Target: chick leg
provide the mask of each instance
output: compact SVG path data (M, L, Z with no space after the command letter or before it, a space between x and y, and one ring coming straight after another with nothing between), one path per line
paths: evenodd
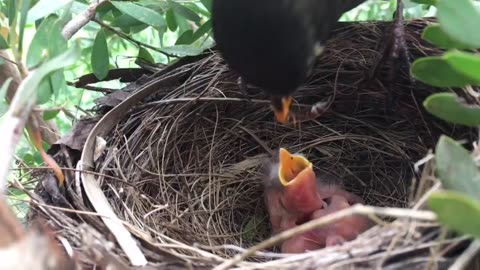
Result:
M37 123L34 119L31 124L27 124L27 130L32 141L32 142L39 152L46 165L51 168L58 181L58 187L64 187L65 177L60 167L56 161L52 157L47 154L43 148L41 134Z

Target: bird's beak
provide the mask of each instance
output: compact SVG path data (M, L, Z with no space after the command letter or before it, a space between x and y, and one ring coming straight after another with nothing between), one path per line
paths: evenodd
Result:
M302 179L302 176L307 175L312 169L312 163L307 160L307 159L300 155L293 155L283 148L280 148L280 156L279 177L280 181L283 186L287 186L295 184L297 179Z
M284 124L288 123L290 107L292 102L292 97L290 96L286 96L282 97L272 97L272 103L271 101L273 111L278 122Z
M298 212L309 213L324 206L321 199L317 193L317 185L316 176L314 172L312 163L302 156L300 155L290 154L286 149L282 148L280 150L280 161L278 174L281 185L284 187L283 202L284 206L289 210Z

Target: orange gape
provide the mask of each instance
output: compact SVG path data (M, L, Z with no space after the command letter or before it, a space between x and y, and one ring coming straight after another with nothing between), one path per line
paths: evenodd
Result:
M319 218L339 210L345 209L357 203L363 203L362 199L336 185L328 184L316 177L311 162L301 155L293 154L282 148L279 152L279 162L271 165L265 192L265 201L269 215L273 234L289 229L311 220ZM300 253L308 250L312 250L339 244L354 239L361 233L373 225L368 218L361 216L351 216L291 238L282 243L281 250L285 253Z

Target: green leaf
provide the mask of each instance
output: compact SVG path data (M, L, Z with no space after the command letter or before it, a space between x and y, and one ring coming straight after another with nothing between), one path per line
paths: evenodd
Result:
M0 99L3 100L4 100L7 93L9 87L12 80L12 78L10 77L8 78L7 78L0 88Z
M480 13L471 0L439 0L437 6L437 16L441 27L451 38L475 48L480 48L480 35L477 33L480 28Z
M22 52L23 50L23 42L24 32L26 24L28 13L29 12L28 9L30 6L30 0L24 0L20 3L22 3L22 6L20 12L20 19L18 23L19 30L18 39L18 51Z
M47 61L31 72L21 83L18 89L18 93L21 93L21 95L16 95L12 102L16 102L21 105L25 105L18 109L22 111L13 111L12 113L16 115L21 115L24 107L31 103L36 101L36 99L31 97L35 96L37 90L41 82L53 72L75 64L77 60L80 56L80 49L77 43L74 47L67 50L60 55L55 57L52 59Z
M197 14L197 15L207 17L205 18L210 18L211 16L210 12L203 7L203 5L198 5L194 2L184 2L184 6L188 8ZM197 23L200 22L199 20Z
M418 59L412 64L411 71L415 78L427 84L438 87L463 87L469 85L476 85L480 84L480 81L469 78L469 77L459 73L450 65L447 62L442 56L433 56L431 57L425 57Z
M63 69L51 73L53 74L51 74L49 77L50 83L52 90L53 95L54 93L54 98L58 98L60 94L66 85L66 81Z
M68 43L67 42L61 33L62 29L62 25L60 19L58 19L53 25L51 28L49 35L48 48L49 56L47 57L51 58L59 55L65 51L68 47Z
M438 0L411 0L412 2L420 4L432 5L436 5L436 4Z
M183 31L191 30L191 26L188 20L184 18L185 17L179 15L178 13L174 13L175 19L179 29L180 34L181 33L185 32Z
M188 8L176 2L171 0L167 0L167 1L172 9L178 14L183 17L189 20L196 22L201 20L201 17L194 12Z
M175 45L187 44L191 44L193 41L193 30L188 30L184 32L183 32L178 38L175 43Z
M212 11L211 12L212 8L212 0L200 0L200 1L205 8L211 13Z
M428 205L437 215L438 220L447 227L461 233L474 236L475 237L480 237L480 204L478 201L459 193L450 191L448 192L444 191L442 192L437 192L431 195L428 200Z
M97 33L92 49L91 62L94 75L100 80L104 79L108 75L109 67L109 53L105 33L102 29Z
M63 31L63 26L70 22L71 21L73 17L72 10L73 4L73 0L66 5L61 14L59 20L60 25L61 23L61 28Z
M33 155L29 153L28 153L24 155L22 159L24 163L30 166L36 165L35 162Z
M54 109L56 110L47 110L43 112L43 119L47 121L52 119L56 117L59 113L62 110L58 109Z
M49 75L43 79L40 83L37 90L37 104L44 104L48 102L51 98L54 92L53 89L51 82L51 75Z
M470 49L472 48L468 45L463 44L453 39L444 32L438 24L433 24L426 27L425 28L422 34L422 38L436 46L443 49L454 49L452 48L461 49Z
M26 62L28 68L30 69L40 64L42 60L48 58L48 47L50 35L50 32L52 29L56 19L59 17L55 15L51 15L44 19L38 28L32 40L29 48L27 53Z
M115 8L111 1L106 1L96 7L96 15L103 19L107 19L107 14L115 12L121 13L122 12ZM118 15L117 15L115 16L120 16Z
M177 25L176 19L174 14L173 9L170 8L170 9L166 11L165 17L167 25L170 31L176 31L177 27L178 29L178 23Z
M16 24L17 9L18 1L9 1L8 4L8 13L9 23L10 29L12 27L15 22Z
M480 198L480 172L477 167L469 152L465 149L457 142L450 138L442 134L436 147L435 154L436 173L441 181L444 188L466 194L476 198Z
M8 43L2 35L0 33L0 50L4 50L9 48L9 44Z
M42 18L55 12L60 9L64 6L71 3L74 0L40 0L29 10L28 23L32 23L37 20Z
M142 59L150 63L155 63L155 61L153 57L149 52L149 51L142 47L141 48L140 46L139 51L137 58Z
M477 54L463 52L456 50L446 52L443 57L447 62L447 63L453 67L457 72L469 77L474 81L480 82L480 72L479 74L480 66L480 56Z
M203 36L204 35L208 33L212 28L211 20L209 20L206 22L195 31L194 35L193 33L192 42L193 42L197 40Z
M161 27L166 25L165 20L162 15L148 8L130 2L110 1L114 6L123 13L127 14L136 19L146 24L156 27Z
M143 24L136 26L132 26L130 29L130 30L132 33L136 33L140 32L144 30L148 27L149 27L149 26L145 24ZM166 27L161 27L164 28ZM126 47L125 48L126 50Z
M10 76L9 78L5 80L0 89L0 115L3 115L8 109L8 105L5 99L8 89L12 80L12 79Z
M476 126L480 126L480 107L463 104L454 93L436 93L428 97L424 102L424 106L428 112L434 115L439 118L452 123L475 127Z
M50 39L48 45L49 57L50 59L61 54L62 53L67 50L68 46L67 41L63 36L61 32L63 24L60 17L53 26L50 35ZM51 91L54 95L54 97L58 97L61 89L66 86L66 82L64 74L63 69L61 69L54 72L49 76Z
M202 49L189 45L177 45L173 46L161 48L161 51L170 54L181 57L186 56L195 56L200 54L204 51Z
M67 42L61 33L62 27L62 23L57 15L51 15L46 18L43 21L39 26L31 43L27 55L27 67L32 68L38 66L43 60L52 58L59 55L67 50ZM42 80L39 86L37 94L37 100L39 104L42 104L48 102L53 94L58 95L59 91L66 83L62 69L54 72Z
M111 23L111 26L114 27L126 28L135 26L144 25L144 23L126 14L122 14L114 19Z

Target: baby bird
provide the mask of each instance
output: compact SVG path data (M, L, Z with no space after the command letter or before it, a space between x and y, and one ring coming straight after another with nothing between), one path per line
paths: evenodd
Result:
M300 154L292 154L282 147L278 155L267 167L267 174L264 181L265 189L265 202L269 215L273 235L314 219L320 218L333 212L347 208L358 203L364 203L361 198L344 190L329 179L315 176L312 163ZM335 222L293 237L282 243L281 248L282 253L299 253L309 250L313 250L342 243L353 239L373 225L368 218L361 216L350 216Z

